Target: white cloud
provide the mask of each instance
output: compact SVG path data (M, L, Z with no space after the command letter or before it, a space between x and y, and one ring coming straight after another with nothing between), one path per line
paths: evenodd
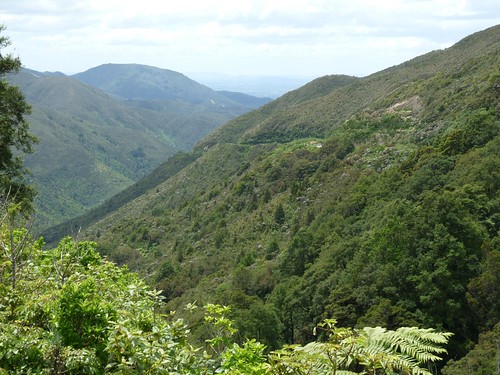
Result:
M253 74L289 74L314 76L337 73L364 75L395 64L431 50L448 46L471 33L500 22L500 10L495 0L389 0L377 2L370 0L239 0L215 0L211 1L187 0L172 2L149 0L84 0L80 1L60 0L3 0L0 4L0 22L6 25L15 49L26 66L40 70L59 70L71 73L109 62L137 62L185 72L196 71L212 71Z

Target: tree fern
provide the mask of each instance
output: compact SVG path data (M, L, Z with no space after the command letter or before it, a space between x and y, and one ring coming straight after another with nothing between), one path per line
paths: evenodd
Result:
M438 361L442 358L432 353L441 354L446 353L446 350L439 345L446 344L452 333L439 333L430 328L428 329L422 329L414 327L403 327L393 331L387 331L380 339L383 345L388 345L395 350L414 358L421 363Z
M337 375L374 374L393 374L422 375L433 375L424 367L427 363L442 360L438 355L447 352L442 346L447 343L452 334L437 332L432 329L422 329L414 327L404 327L394 331L379 327L368 327L361 329L341 328L335 327L335 320L328 320L318 326L328 334L329 341L312 343L305 346L294 346L271 353L271 363L277 364L273 368L275 374L332 374Z

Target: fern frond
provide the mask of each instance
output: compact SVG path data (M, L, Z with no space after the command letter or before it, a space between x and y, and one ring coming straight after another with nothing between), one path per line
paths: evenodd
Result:
M421 364L438 361L442 359L437 354L447 353L441 345L447 342L452 333L441 333L431 329L422 329L415 327L404 327L394 331L379 327L366 327L362 330L357 332L359 335L356 340L359 346L355 355L358 359L359 363L368 368L378 368L389 370L403 371L405 373L414 374L431 375L428 371L420 367Z
M433 375L421 365L442 359L437 355L447 352L441 345L447 343L452 334L436 332L432 329L421 329L414 327L405 327L394 331L379 327L366 327L360 330L350 328L346 329L334 327L334 321L323 324L321 328L328 327L329 341L325 343L315 342L302 346L291 346L271 353L271 359L276 361L281 372L273 372L277 374L292 374L325 375L329 374L344 375L356 375L381 373L390 374ZM353 371L362 369L360 373Z
M433 329L423 329L415 327L403 327L393 331L387 331L381 339L385 341L383 345L389 345L392 349L416 359L420 363L424 363L430 361L434 362L442 359L437 354L443 354L448 352L439 344L447 343L452 334L450 333L443 333L437 332Z

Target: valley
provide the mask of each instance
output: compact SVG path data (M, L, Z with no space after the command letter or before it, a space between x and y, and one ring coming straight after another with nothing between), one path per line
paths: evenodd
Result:
M12 82L20 86L34 109L29 121L32 132L40 139L33 154L26 156L26 164L32 173L34 184L39 192L37 200L37 227L46 228L88 211L129 186L150 172L157 166L179 151L189 151L197 141L223 123L269 100L251 102L251 97L231 97L216 92L176 72L145 66L128 64L101 66L71 77L58 73L42 73L26 69L11 78ZM119 79L130 90L137 93L133 98L127 97L125 91L113 91L113 81ZM99 86L96 82L105 82L104 77L110 80L108 86ZM163 91L158 91L157 80L162 83Z
M39 186L38 214L48 225L40 230L43 242L4 227L3 244L16 237L38 260L22 263L19 274L27 293L0 311L6 321L5 342L12 341L19 323L26 341L39 339L41 350L33 354L32 364L45 357L81 368L85 360L100 371L139 373L145 368L159 373L179 367L179 373L299 374L304 373L410 373L456 375L495 373L498 369L498 343L500 332L500 215L500 29L498 25L466 37L447 49L433 51L365 77L333 75L318 78L271 101L240 94L213 91L176 72L135 65L103 65L72 77L25 71L14 77L34 107L29 125L40 140L39 150L25 160ZM8 296L16 294L14 257L4 259ZM30 353L25 344L19 344L18 353ZM43 298L36 302L37 286Z

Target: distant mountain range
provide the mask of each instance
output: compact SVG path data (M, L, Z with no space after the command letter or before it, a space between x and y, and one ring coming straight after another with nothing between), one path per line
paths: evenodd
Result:
M82 213L122 190L149 172L156 166L180 150L190 150L197 141L214 129L231 119L263 104L270 100L230 92L219 93L176 72L142 65L121 65L107 64L70 77L61 73L39 72L27 69L10 78L12 82L20 86L28 101L33 107L33 114L29 117L31 131L41 140L33 153L26 158L26 164L31 170L34 183L38 189L37 210L38 222L43 226L51 225Z

